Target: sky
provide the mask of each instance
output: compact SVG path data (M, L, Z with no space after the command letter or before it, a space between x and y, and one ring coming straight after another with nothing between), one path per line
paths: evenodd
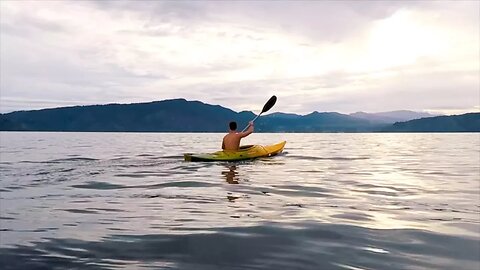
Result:
M24 1L2 0L0 4L0 112L80 105L147 102L166 99L183 98L227 107L237 111L250 110L257 113L272 94L278 97L275 111L305 114L314 111L333 111L345 113L409 110L448 114L480 111L480 1L190 1Z

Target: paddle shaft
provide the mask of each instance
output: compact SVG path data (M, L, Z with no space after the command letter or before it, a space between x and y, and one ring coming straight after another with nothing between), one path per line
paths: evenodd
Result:
M263 113L261 113L255 117L251 122L253 122ZM248 126L246 127L241 131L244 132L248 129Z
M271 97L264 106L260 114L255 117L251 122L254 122L259 116L265 112L266 112L272 108L276 102L277 98L275 95ZM248 126L241 131L244 132L247 130Z

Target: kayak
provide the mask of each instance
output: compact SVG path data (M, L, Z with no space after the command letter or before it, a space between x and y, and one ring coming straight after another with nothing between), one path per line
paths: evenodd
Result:
M184 154L185 161L235 161L248 160L257 158L262 157L268 157L276 155L282 152L287 141L284 141L277 144L265 146L259 145L251 145L241 146L238 151L219 151L212 153L198 154L194 154L190 153Z
M184 154L185 161L235 161L248 160L257 158L262 157L268 157L276 155L282 152L287 141L284 141L277 144L265 146L259 145L251 145L241 146L238 151L218 151L213 153L197 154L192 154L190 153Z

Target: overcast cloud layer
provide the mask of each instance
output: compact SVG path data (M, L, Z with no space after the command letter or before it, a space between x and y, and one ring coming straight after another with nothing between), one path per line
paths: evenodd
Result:
M360 1L351 2L343 1L274 1L201 1L71 1L2 1L0 7L0 112L74 105L145 102L179 97L228 107L238 111L247 110L258 111L272 94L278 95L277 111L304 113L315 111L335 111L348 113L358 111L374 112L404 109L452 114L480 110L480 1L474 1Z

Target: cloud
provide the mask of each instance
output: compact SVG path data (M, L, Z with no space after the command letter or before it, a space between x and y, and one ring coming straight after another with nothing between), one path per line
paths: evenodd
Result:
M307 113L314 110L343 111L381 111L399 109L430 110L441 108L469 109L478 105L479 77L479 25L478 2L402 1L307 1L303 3L296 1L87 1L75 2L53 1L3 1L0 12L0 111L91 103L136 102L182 97L226 106L236 110L255 110L273 93L280 98L275 109L288 112Z

